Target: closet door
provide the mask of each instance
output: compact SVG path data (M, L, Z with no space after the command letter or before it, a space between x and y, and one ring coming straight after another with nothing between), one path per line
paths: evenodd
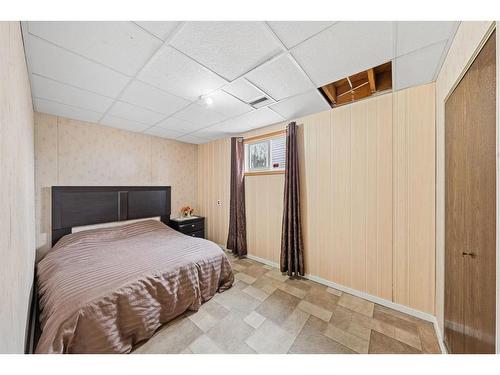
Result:
M487 42L457 87L446 102L445 113L445 152L446 156L445 175L445 242L445 341L448 351L452 353L495 353L495 317L496 295L495 267L496 249L496 70L495 32Z
M465 112L466 166L465 217L466 246L464 252L466 281L464 315L464 348L466 353L495 353L495 328L496 284L495 276L496 242L496 82L495 33L489 39L467 73L467 78L464 83L466 91Z
M448 99L445 106L445 229L445 316L444 339L448 352L455 353L464 353L464 305L466 278L465 273L465 260L462 254L466 242L465 229L465 209L466 163L465 156L466 144L464 135L465 121L465 89L464 80L462 80Z

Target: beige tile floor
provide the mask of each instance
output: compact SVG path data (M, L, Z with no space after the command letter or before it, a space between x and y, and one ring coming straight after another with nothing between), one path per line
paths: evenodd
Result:
M238 259L229 254L235 274L235 283L231 289L217 294L196 312L189 312L160 328L153 337L137 346L133 353L317 353L441 353L432 324L352 295L322 285L305 279L290 279L272 267L247 259Z

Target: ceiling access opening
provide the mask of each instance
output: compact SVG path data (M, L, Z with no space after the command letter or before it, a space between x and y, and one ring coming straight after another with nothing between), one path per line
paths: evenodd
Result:
M318 89L328 102L332 108L360 100L381 92L392 89L392 63L388 62L383 64L341 79L323 86Z

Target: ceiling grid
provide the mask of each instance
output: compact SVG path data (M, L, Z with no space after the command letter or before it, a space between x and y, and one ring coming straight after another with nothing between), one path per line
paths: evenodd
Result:
M393 89L397 90L434 81L458 26L458 22L297 22L291 21L251 22L35 22L22 22L23 36L35 110L61 116L193 143L200 143L328 109L329 105L317 89L321 85L389 61L393 61ZM261 108L252 107L248 103L264 96L270 98Z

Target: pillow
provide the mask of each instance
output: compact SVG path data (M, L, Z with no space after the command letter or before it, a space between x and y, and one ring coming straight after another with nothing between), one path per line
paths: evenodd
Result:
M131 220L114 222L104 223L92 225L73 227L71 231L71 233L75 233L87 230L105 228L122 226L125 225L138 222L150 220L155 220L160 221L160 217L153 217L151 218L146 218Z

